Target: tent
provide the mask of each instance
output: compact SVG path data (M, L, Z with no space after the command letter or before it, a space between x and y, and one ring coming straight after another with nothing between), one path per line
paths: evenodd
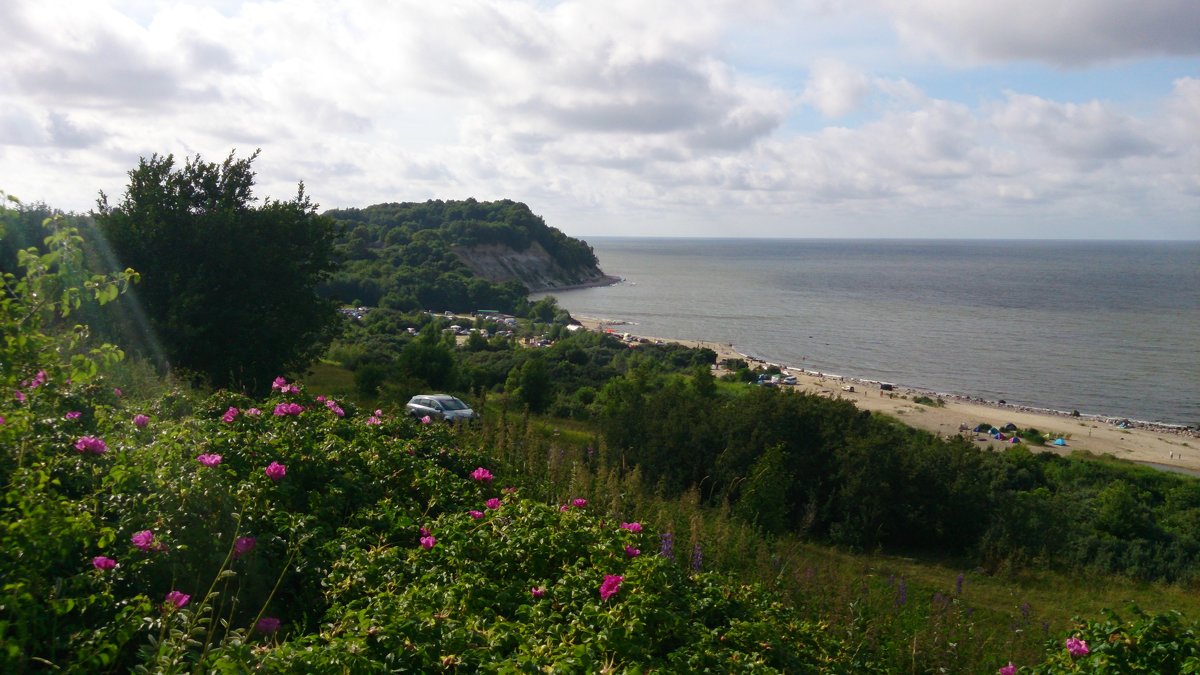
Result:
M1066 446L1066 441L1062 438L1058 438L1053 441L1053 445L1058 446Z
M1015 431L1019 428L1016 425L1010 422L1000 429L1003 431Z
M1020 442L1020 438L1014 435L1011 439L1011 443L1018 443Z

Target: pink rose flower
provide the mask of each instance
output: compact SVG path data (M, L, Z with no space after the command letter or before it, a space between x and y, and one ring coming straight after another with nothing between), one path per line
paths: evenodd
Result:
M233 558L237 559L253 550L256 546L256 539L253 537L240 537L235 540L233 550Z
M264 472L266 476L272 480L277 482L286 475L286 466L277 462L273 462L265 468Z
M630 523L621 523L619 527L627 530L634 533L639 533L642 531L642 527L640 523L636 522Z
M81 417L82 412L76 411L69 411L64 415L64 419L69 420L75 420Z
M577 498L573 500L572 505L577 508L582 508L586 507L587 503L587 499Z
M223 458L222 455L218 454L205 453L197 456L197 461L207 467L215 467L222 463Z
M190 600L190 595L174 590L173 590L166 595L165 602L177 608L181 608L188 604Z
M623 581L623 577L616 575L606 575L599 589L599 593L602 600L606 600L617 593Z
M253 407L246 410L246 415L254 417L257 417L261 415L261 411L257 408Z
M1017 669L1015 665L1010 661L1006 666L1001 667L998 671L999 675L1015 675Z
M143 551L157 550L159 545L155 542L154 533L150 530L145 530L134 533L131 537L131 541L135 547Z
M482 467L480 467L472 472L471 476L474 481L481 482L490 483L494 477L488 470Z
M476 510L472 510L468 512L472 518L477 520L484 517L484 512Z
M436 544L436 538L431 535L427 536L420 537L420 544L424 549L428 550L433 548Z
M108 451L106 443L99 438L91 436L83 436L76 441L74 448L79 452L90 452L96 454L102 454Z
M420 420L421 424L426 425L431 424L432 420L430 416L426 415L427 416L423 416Z
M1076 637L1071 637L1066 640L1065 645L1067 650L1072 657L1080 657L1088 655L1090 651L1086 642L1083 640Z
M143 414L139 414L134 416L133 421L134 425L138 428L144 428L149 424L150 418Z
M296 416L300 414L304 411L304 407L299 404L291 402L278 404L274 409L273 414L276 416Z
M632 546L628 545L625 548L625 552L627 556L631 558L636 557L640 554L640 550Z
M116 565L116 561L114 559L104 556L97 556L92 559L93 567L98 570L105 571L113 569Z
M496 509L500 508L501 504L500 499L496 498L491 498L485 502L485 506L489 509Z
M229 407L222 417L223 422L228 423L232 423L239 413L239 410L235 407Z
M539 599L543 597L545 593L545 589L540 587L532 587L531 592L532 598Z

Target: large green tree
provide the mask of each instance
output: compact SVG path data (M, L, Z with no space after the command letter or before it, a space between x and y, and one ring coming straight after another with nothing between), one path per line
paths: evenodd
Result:
M113 206L102 192L98 201L97 223L123 264L140 271L143 281L136 295L171 366L191 371L217 386L261 390L278 374L306 366L325 348L339 321L332 303L317 296L316 287L333 269L334 222L318 214L300 184L295 198L285 201L267 199L259 204L253 195L255 154L240 160L232 153L221 163L204 162L198 155L178 167L172 155L143 158L129 174L129 183L120 202Z

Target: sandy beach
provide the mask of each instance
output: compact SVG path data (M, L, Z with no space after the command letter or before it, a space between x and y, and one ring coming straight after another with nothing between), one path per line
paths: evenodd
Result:
M879 383L845 376L816 373L782 364L769 364L739 353L735 345L641 335L634 326L585 317L574 317L588 329L626 333L642 338L712 349L718 354L718 362L728 359L745 359L753 365L776 365L798 380L794 388L803 392L851 401L861 409L891 415L911 425L943 436L958 435L964 423L971 427L986 422L998 428L1010 423L1020 428L1036 428L1046 436L1064 435L1067 445L1038 447L1034 450L1067 454L1077 450L1106 455L1163 468L1172 468L1200 475L1200 436L1194 431L1134 423L1133 428L1119 428L1116 419L1065 414L939 394L895 384L893 391L883 391ZM965 432L965 436L980 446L1001 449L1009 445L982 433ZM915 403L912 398L923 395L945 403L938 407Z

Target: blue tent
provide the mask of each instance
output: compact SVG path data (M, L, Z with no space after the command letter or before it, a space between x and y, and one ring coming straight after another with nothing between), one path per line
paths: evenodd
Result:
M1065 446L1066 444L1065 440L1063 438L1059 438L1054 440L1053 445L1058 446Z

